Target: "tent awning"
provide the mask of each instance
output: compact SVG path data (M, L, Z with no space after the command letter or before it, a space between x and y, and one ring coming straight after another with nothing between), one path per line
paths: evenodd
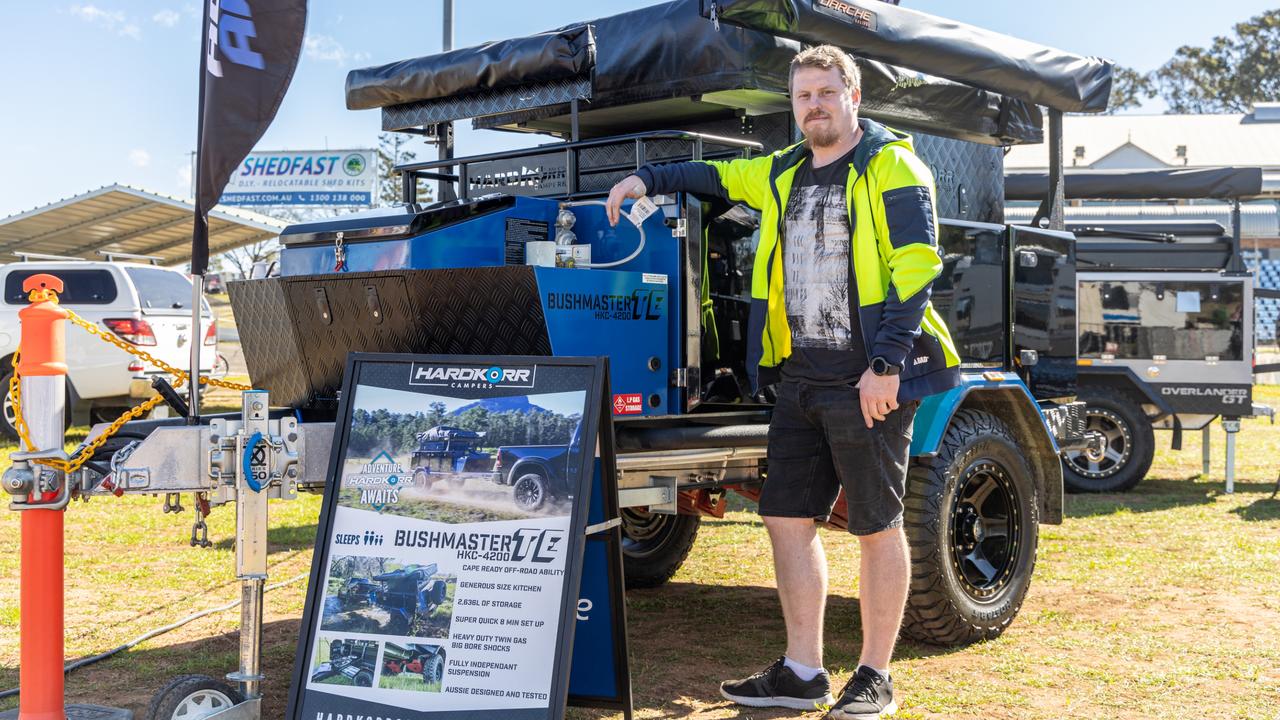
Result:
M1065 198L1070 199L1240 199L1261 197L1264 189L1264 173L1260 167L1214 167L1210 168L1182 168L1143 170L1069 170L1065 172ZM1005 196L1007 200L1042 200L1049 189L1048 173L1040 172L1013 172L1005 175Z

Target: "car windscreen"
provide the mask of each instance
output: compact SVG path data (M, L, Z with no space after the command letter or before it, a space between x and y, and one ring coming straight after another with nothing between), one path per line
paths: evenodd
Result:
M28 295L22 288L24 281L33 275L44 273L54 275L63 281L64 290L59 296L61 303L72 305L108 304L114 301L118 294L115 278L108 269L74 269L52 271L48 268L40 269L13 269L6 278L4 290L5 302L12 305L28 305Z
M137 289L141 310L146 311L159 311L190 310L192 291L192 283L184 274L160 268L138 267L129 267L124 269ZM207 313L209 309L206 302L204 309Z

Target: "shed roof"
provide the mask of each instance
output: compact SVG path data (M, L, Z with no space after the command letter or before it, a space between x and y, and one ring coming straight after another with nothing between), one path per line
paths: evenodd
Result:
M190 202L170 196L120 184L113 184L21 213L0 219L0 257L22 252L97 259L100 251L156 256L163 265L176 265L189 261L194 207ZM215 254L279 235L286 223L260 214L217 206L209 213L210 253Z

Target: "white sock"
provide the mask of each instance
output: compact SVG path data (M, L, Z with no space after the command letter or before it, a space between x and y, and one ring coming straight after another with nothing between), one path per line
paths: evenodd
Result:
M796 674L799 679L806 682L811 680L824 670L820 667L816 668L801 664L788 657L785 657L784 664Z
M887 680L891 679L890 678L889 668L880 669L882 668L875 668L868 665L863 665L863 667L866 667L874 671L880 675L882 679Z

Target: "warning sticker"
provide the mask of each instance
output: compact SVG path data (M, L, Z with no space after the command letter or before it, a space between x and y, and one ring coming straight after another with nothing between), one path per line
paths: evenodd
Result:
M642 395L638 393L633 394L615 394L613 398L613 412L615 415L638 414L642 412Z

